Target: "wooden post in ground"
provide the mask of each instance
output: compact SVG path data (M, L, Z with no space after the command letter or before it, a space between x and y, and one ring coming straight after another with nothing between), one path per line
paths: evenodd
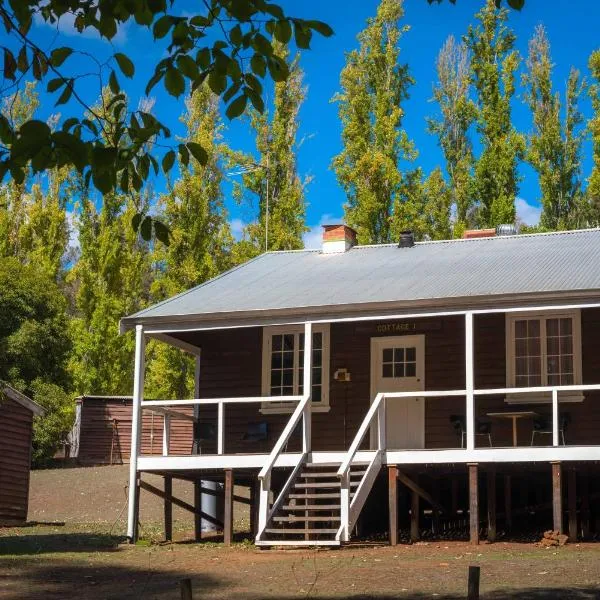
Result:
M411 509L410 532L410 536L411 542L417 542L420 538L420 530L419 526L420 522L420 500L419 496L413 489L411 492ZM415 475L414 480L417 485L419 480L417 475Z
M172 494L172 476L168 475L164 475L164 491L165 495L164 500L164 536L166 541L172 541L172 500L171 502Z
M569 469L568 474L567 486L568 506L568 530L569 542L576 542L578 537L577 518L577 505L576 482L576 471L573 469Z
M497 530L496 515L496 472L494 468L490 467L487 472L486 476L487 488L487 507L488 529L488 541L493 543L496 539Z
M480 566L469 566L468 577L468 591L467 600L479 600L480 596L479 592L480 584Z
M181 600L193 600L192 591L191 579L187 578L181 580L180 584L181 596Z
M552 495L553 517L553 529L561 534L563 529L562 524L562 487L561 462L551 462L552 470Z
M388 494L389 516L389 543L393 546L397 545L398 541L398 467L395 465L388 465Z
M469 503L470 525L470 542L473 544L479 544L479 513L478 490L478 463L468 463L469 487Z
M589 492L589 481L587 473L585 473L580 475L581 515L581 533L584 540L589 537L590 527L590 515Z
M202 493L201 491L202 483L200 479L196 479L194 482L194 507L196 511L194 515L194 538L196 542L200 542L202 535L202 519L200 514L202 506Z
M231 545L233 538L233 489L234 485L233 478L233 472L230 468L225 470L224 501L224 545Z
M433 507L432 529L433 534L437 536L440 535L440 512L437 507ZM440 504L440 498L439 479L435 478L433 481L433 485L432 494L433 498L438 505Z
M504 499L505 521L505 527L507 531L510 531L512 527L512 490L511 485L512 483L510 475L504 475Z
M260 481L257 477L255 480L251 480L250 487L250 532L253 537L256 537L258 530L259 499L260 497Z

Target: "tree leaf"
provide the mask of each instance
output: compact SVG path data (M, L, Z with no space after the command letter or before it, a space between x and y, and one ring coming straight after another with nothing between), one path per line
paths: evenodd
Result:
M273 48L271 44L267 38L258 32L254 37L252 41L252 46L255 50L261 54L268 56L273 55Z
M152 236L152 218L147 215L142 221L139 229L142 238L146 241L150 241Z
M175 67L171 67L167 69L164 80L165 87L171 96L178 97L185 92L185 81L183 77L179 71Z
M158 220L154 220L154 231L156 238L166 246L168 246L170 242L170 230L165 224Z
M276 23L274 30L274 36L277 40L283 44L286 44L290 41L292 33L292 29L290 24L288 20L281 20Z
M109 77L109 87L112 93L117 95L120 91L120 87L114 70L112 70Z
M51 93L52 92L54 92L64 85L67 81L67 80L60 77L50 80L47 85L47 91Z
M20 50L18 55L17 62L17 67L20 72L25 73L29 67L29 63L27 55L27 46L23 45Z
M125 54L121 53L115 53L114 57L118 64L120 69L125 76L129 78L132 78L135 72L135 68L133 62Z
M168 15L164 15L158 19L155 23L153 27L153 31L154 39L160 39L166 36L170 29L173 23L172 18Z
M73 53L73 49L68 47L61 47L52 51L50 57L50 64L55 67L60 67L69 56Z
M208 155L206 151L199 143L193 142L188 142L186 145L188 150L192 155L201 165L205 165L208 161Z
M267 65L265 60L263 56L255 52L251 59L251 67L253 72L261 77L264 77L266 73L266 69Z
M67 103L70 98L72 94L73 90L73 86L72 81L74 80L69 80L60 96L54 105L56 106Z
M519 11L524 7L525 1L526 0L508 0L508 5L512 8Z
M245 110L248 98L245 93L243 93L233 100L229 105L226 110L226 116L231 120L235 118L240 116Z
M140 211L133 216L131 223L132 229L137 232L140 226L142 219L143 215Z
M5 78L14 81L17 68L17 63L12 52L5 47L4 50L4 67L3 74Z
M195 61L188 55L181 55L176 59L177 67L181 73L182 73L191 80L195 80L199 76L199 72L198 67Z
M209 86L214 93L220 96L224 92L227 87L227 80L225 76L214 70L209 73L208 82Z
M320 34L325 37L331 37L334 32L332 28L327 24L321 21L315 20L309 20L305 21L306 26L307 26L316 31Z
M289 68L286 62L282 59L276 56L267 58L267 63L270 75L275 82L280 82L284 81L288 78L289 74Z
M165 174L169 172L172 168L174 164L175 158L175 153L173 150L169 150L164 156L162 160L162 169Z
M310 49L310 42L312 35L312 33L310 29L304 26L298 22L294 22L294 32L296 44L298 48L303 49Z

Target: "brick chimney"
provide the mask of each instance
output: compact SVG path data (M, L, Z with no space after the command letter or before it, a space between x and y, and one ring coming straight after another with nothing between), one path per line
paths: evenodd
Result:
M465 230L463 234L463 239L471 239L484 238L495 237L496 233L496 229L492 228L487 229L483 229L479 230L477 229Z
M355 230L343 224L335 224L331 225L323 225L322 254L337 253L344 253L357 244L357 235Z

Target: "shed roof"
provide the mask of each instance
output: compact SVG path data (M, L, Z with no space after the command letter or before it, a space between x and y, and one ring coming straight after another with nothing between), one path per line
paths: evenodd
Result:
M24 394L20 392L8 384L0 380L0 395L4 395L29 410L35 415L39 416L43 416L46 412L44 408Z
M190 290L123 319L122 325L127 329L136 323L192 320L200 322L209 319L274 313L288 309L303 309L307 314L326 306L354 307L380 305L426 305L433 301L461 299L472 303L492 297L518 297L523 295L574 292L600 291L600 228L544 234L531 234L436 242L421 242L410 248L398 248L396 244L354 247L345 253L324 254L319 250L310 250L266 253Z

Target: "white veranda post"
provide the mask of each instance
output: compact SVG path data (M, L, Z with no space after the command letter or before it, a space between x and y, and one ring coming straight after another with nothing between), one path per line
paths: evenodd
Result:
M473 325L473 313L468 311L465 315L465 378L466 400L466 410L467 450L473 450L475 446L475 418L474 395L474 358Z
M304 336L303 374L303 396L309 396L309 400L306 405L304 415L303 440L303 453L311 452L311 422L312 420L310 395L312 395L312 322L305 323Z
M135 364L133 390L132 423L131 441L129 486L128 495L128 517L127 536L130 541L135 541L137 525L137 516L139 499L137 497L137 462L140 448L141 430L141 403L143 398L145 363L145 342L143 326L137 324L136 331Z

